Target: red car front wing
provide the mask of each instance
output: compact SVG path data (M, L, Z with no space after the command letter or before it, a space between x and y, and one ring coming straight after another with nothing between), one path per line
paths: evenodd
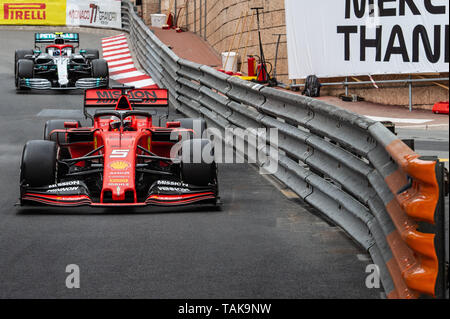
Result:
M79 181L68 182L52 185L45 187L34 188L22 186L21 205L36 203L53 206L65 206L72 207L81 206L104 207L131 207L154 206L165 206L169 207L176 206L181 206L199 203L208 203L216 205L220 202L217 194L217 187L213 185L200 188L187 185L183 188L175 188L171 191L162 192L158 189L159 185L156 183L151 187L149 193L142 202L115 202L111 201L103 203L91 198L86 187L83 182Z

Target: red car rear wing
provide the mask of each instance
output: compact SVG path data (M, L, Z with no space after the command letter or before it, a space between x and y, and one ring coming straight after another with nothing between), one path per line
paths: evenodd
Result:
M128 109L140 110L145 111L154 108L168 107L169 103L168 91L165 89L142 89L120 88L115 88L111 89L89 89L85 90L84 101L84 114L88 117L93 117L88 111L89 108L97 110L111 110L122 109L125 107ZM121 105L125 99L126 101L126 105Z

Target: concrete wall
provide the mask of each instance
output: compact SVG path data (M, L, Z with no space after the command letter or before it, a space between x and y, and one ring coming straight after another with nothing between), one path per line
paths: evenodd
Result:
M252 12L251 7L264 7L264 12L261 16L262 39L266 60L274 65L277 38L274 34L281 33L286 34L284 0L176 0L143 0L143 16L146 23L150 25L150 14L159 12L161 3L161 13L167 13L170 6L174 7L176 2L177 11L182 10L177 24L202 37L211 45L218 55L229 50L237 52L243 57L242 71L246 74L247 66L245 55L259 55L258 38L256 23L256 18L252 21ZM408 85L404 84L396 84L394 85L379 85L380 89L375 89L372 85L350 87L350 93L359 95L370 101L390 105L401 105L407 107L409 103ZM413 84L413 107L430 109L434 103L443 100L448 101L448 89L429 83ZM278 56L277 79L289 85L288 72L287 47L286 37L282 35L279 50ZM336 96L345 92L343 86L323 88L322 94L332 95ZM374 80L408 78L404 75L394 75L392 76L377 76ZM249 14L246 19L240 19L246 24L243 30L241 22L235 37L235 32L241 16ZM344 78L335 78L333 79L321 79L322 82L344 81ZM359 79L366 81L369 77L360 77ZM448 77L448 73L443 74L443 76ZM443 84L448 87L448 82ZM187 6L187 10L183 7Z

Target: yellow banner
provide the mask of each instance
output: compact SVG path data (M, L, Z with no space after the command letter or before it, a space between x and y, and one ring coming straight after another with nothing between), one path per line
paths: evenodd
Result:
M0 25L66 25L66 0L0 0Z

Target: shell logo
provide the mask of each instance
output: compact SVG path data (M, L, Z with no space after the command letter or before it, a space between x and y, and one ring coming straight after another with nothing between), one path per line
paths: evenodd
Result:
M110 179L110 182L113 183L127 183L130 181L127 179Z
M121 170L127 169L130 165L128 162L124 161L116 161L112 163L111 162L110 166L112 169Z

